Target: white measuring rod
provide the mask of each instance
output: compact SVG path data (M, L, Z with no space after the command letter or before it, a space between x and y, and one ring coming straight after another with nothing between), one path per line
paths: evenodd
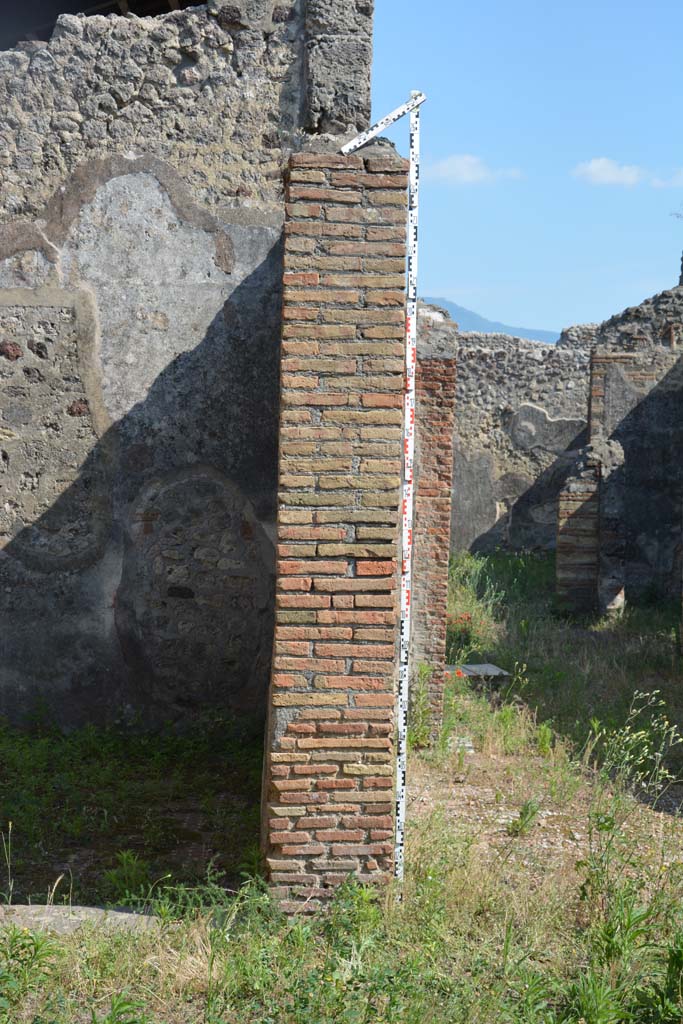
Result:
M341 153L348 155L357 151L406 114L410 114L410 166L407 240L408 248L406 330L405 334L406 376L404 399L404 432L403 441L404 463L402 505L402 542L399 677L397 699L397 757L395 819L394 875L399 880L403 879L406 813L409 682L409 655L411 612L414 487L413 470L415 443L415 385L417 333L418 220L419 206L420 148L420 108L427 98L422 92L413 92L409 101L396 109L342 148Z

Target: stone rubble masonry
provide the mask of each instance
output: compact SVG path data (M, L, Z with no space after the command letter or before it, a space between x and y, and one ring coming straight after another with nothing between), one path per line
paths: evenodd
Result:
M263 836L269 874L275 893L286 911L314 911L350 873L367 882L387 879L392 869L394 714L398 632L397 588L398 530L402 454L402 407L407 164L387 145L376 144L353 156L307 153L291 157L286 203L277 547L276 622L264 782Z
M421 304L418 319L418 347L451 352L457 361L453 488L459 499L453 510L450 547L454 553L462 550L491 551L499 548L549 550L555 548L557 496L573 463L573 452L586 425L587 384L592 328L585 326L564 332L563 340L555 345L503 335L462 332L445 312Z
M152 17L59 15L49 42L27 41L0 53L0 711L18 725L42 708L60 728L134 720L149 727L191 719L211 705L251 718L265 719L273 636L284 183L290 153L309 145L312 133L358 134L369 122L373 0L209 0L205 4ZM387 227L372 225L380 255L367 267L384 275L382 230L394 231L393 205L380 204ZM345 207L329 230L355 235ZM381 276L372 284L377 292L392 290L391 277ZM377 172L378 192L392 193ZM301 187L317 184L313 168Z
M214 210L268 204L279 213L282 196L282 172L290 151L299 148L307 132L353 133L367 126L369 120L373 0L351 5L342 0L211 0L204 5L149 18L61 14L48 43L27 42L0 54L0 221L13 215L35 216L81 163L131 152L170 163L183 177L193 196Z
M452 503L453 449L456 407L456 361L454 357L418 355L416 382L416 416L417 446L419 453L414 512L411 651L411 675L414 688L421 664L431 668L428 686L433 728L437 730L442 720L443 710L443 689L446 666L446 616Z

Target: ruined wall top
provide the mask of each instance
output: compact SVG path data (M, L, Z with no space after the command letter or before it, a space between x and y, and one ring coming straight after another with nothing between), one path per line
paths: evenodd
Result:
M288 153L301 147L308 133L351 133L368 125L369 113L373 0L358 0L351 4L336 0L273 0L210 0L209 4L152 18L61 15L49 43L25 43L0 55L0 220L35 215L80 162L113 155L152 156L168 161L178 170L197 198L214 207L223 202L242 207L261 203L279 205L282 198L282 170Z
M683 342L683 287L680 286L661 292L645 300L637 306L631 307L603 322L596 333L595 341L597 345L614 347L626 350L633 350L646 346L658 346L675 347Z

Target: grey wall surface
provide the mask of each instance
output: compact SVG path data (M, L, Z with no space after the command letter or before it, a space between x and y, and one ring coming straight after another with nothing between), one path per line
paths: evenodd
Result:
M593 409L591 435L595 456L602 463L601 510L601 565L606 587L617 586L631 600L650 594L679 595L683 554L683 477L677 463L682 375L680 354L683 343L683 285L657 294L601 323L567 327L556 346L507 336L461 332L442 310L422 305L419 316L419 349L424 356L437 349L457 356L456 425L454 435L452 550L491 550L495 548L550 550L556 547L558 496L587 452L589 409ZM589 402L591 352L606 355L608 371Z
M683 433L681 407L683 400L683 286L660 293L608 320L599 327L593 365L590 426L590 442L602 465L600 491L600 560L599 607L610 608L615 599L638 602L645 598L666 597L680 599L683 564L683 473L679 456Z
M277 483L277 434L283 165L311 131L353 132L368 123L372 4L358 3L351 18L342 18L342 4L243 0L148 19L62 16L50 42L0 54L0 691L0 713L16 718L42 711L58 722L179 719L211 703L263 713L272 645L273 533Z
M557 496L573 463L575 450L585 441L591 325L565 332L556 345L507 336L460 332L447 315L433 307L421 306L419 318L419 347L422 354L434 349L448 349L457 357L456 425L454 439L452 550L491 550L499 546L548 550L555 547Z

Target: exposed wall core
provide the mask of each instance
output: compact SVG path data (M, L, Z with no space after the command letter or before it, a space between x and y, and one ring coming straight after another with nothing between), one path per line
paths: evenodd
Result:
M50 40L58 16L65 14L105 15L112 14L119 15L154 16L189 7L201 5L201 0L22 0L21 4L7 4L0 22L0 49L12 48L21 42L31 43Z

